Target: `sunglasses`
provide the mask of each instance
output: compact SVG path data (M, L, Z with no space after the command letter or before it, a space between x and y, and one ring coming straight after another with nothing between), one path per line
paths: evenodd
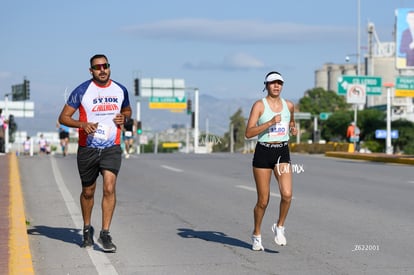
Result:
M94 70L99 70L106 69L110 68L110 64L109 63L106 63L102 64L97 64L90 67Z

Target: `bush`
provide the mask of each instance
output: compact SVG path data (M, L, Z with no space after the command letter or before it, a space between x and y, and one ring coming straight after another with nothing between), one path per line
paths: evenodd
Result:
M366 148L372 152L383 152L384 150L383 145L378 142L373 140L363 142L361 145L362 148Z
M414 142L409 142L411 143L406 144L403 149L404 153L405 154L410 155L414 155Z

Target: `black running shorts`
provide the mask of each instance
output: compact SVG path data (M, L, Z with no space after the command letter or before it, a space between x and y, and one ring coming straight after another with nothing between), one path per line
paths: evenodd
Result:
M69 138L69 132L68 132L63 131L59 132L59 139L64 139Z
M261 142L257 142L253 158L253 167L260 168L265 168L274 169L276 164L281 163L289 163L291 162L289 149L288 142L274 143L276 144Z
M77 154L77 161L78 169L82 184L83 187L91 186L96 180L100 173L102 173L102 170L108 170L117 175L120 169L122 157L122 151L120 146L116 145L108 148L100 149L95 148L83 147L79 146Z

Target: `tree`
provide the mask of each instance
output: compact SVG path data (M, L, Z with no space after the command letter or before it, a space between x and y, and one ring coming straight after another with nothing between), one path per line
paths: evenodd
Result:
M321 138L330 140L331 139L337 140L338 139L342 139L342 130L340 130L343 125L349 124L348 118L342 118L342 114L335 114L341 111L345 112L349 110L350 105L346 103L345 98L336 94L334 91L327 91L322 88L314 88L314 89L306 91L304 96L299 101L299 110L302 112L309 112L313 116L318 116L322 113L332 113L332 114L336 120L331 120L330 127L325 127L326 123L329 123L329 117L327 121L321 121L319 122L321 130ZM313 133L314 126L313 120L309 120L301 122L301 127L309 133ZM340 121L337 120L339 117Z
M402 150L405 154L414 154L414 141L412 137L414 137L414 123L410 121L401 119L394 121L391 123L392 127L390 127L394 130L398 130L399 136L393 143L395 149L398 151Z
M344 96L340 96L333 91L327 91L322 88L315 88L307 91L304 96L299 101L299 108L301 112L309 112L313 115L318 115L323 112L336 112L334 111L349 109L350 105L346 103Z
M348 126L354 119L354 111L346 110L335 112L323 123L322 130L322 136L325 140L332 141L346 141L346 130ZM374 109L365 109L357 112L357 126L361 129L360 140L375 140L375 130L380 129L385 125L384 118L385 120L385 114L381 111Z
M361 129L361 139L366 141L371 140L375 140L375 132L377 129L381 129L385 127L386 122L385 124L386 115L384 112L377 109L364 109L366 110L358 111L357 123L358 125Z
M332 113L328 118L323 124L321 132L321 137L328 141L346 141L346 130L349 124L353 119L353 115L350 111L343 110Z
M240 107L230 118L229 131L225 133L223 138L223 142L214 145L213 147L213 151L217 152L218 151L222 152L226 151L230 151L230 145L231 135L233 135L234 147L234 149L237 151L240 147L241 149L244 145L245 138L244 137L246 124L245 126L245 119L243 115L243 111ZM233 131L234 132L230 133L231 129L231 125L233 125Z

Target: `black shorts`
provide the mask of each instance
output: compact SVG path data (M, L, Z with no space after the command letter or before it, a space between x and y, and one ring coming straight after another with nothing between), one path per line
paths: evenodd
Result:
M102 173L102 170L108 170L117 175L120 169L122 157L122 151L120 146L116 145L108 148L101 149L95 148L83 147L79 146L77 153L77 161L78 169L82 184L83 187L91 186L96 180L100 173Z
M60 139L64 139L69 138L69 133L64 131L63 131L59 133L59 137Z
M287 140L286 142L276 143L275 144L262 142L257 142L253 158L253 167L260 168L265 168L274 169L276 164L283 163L291 163L289 148Z

